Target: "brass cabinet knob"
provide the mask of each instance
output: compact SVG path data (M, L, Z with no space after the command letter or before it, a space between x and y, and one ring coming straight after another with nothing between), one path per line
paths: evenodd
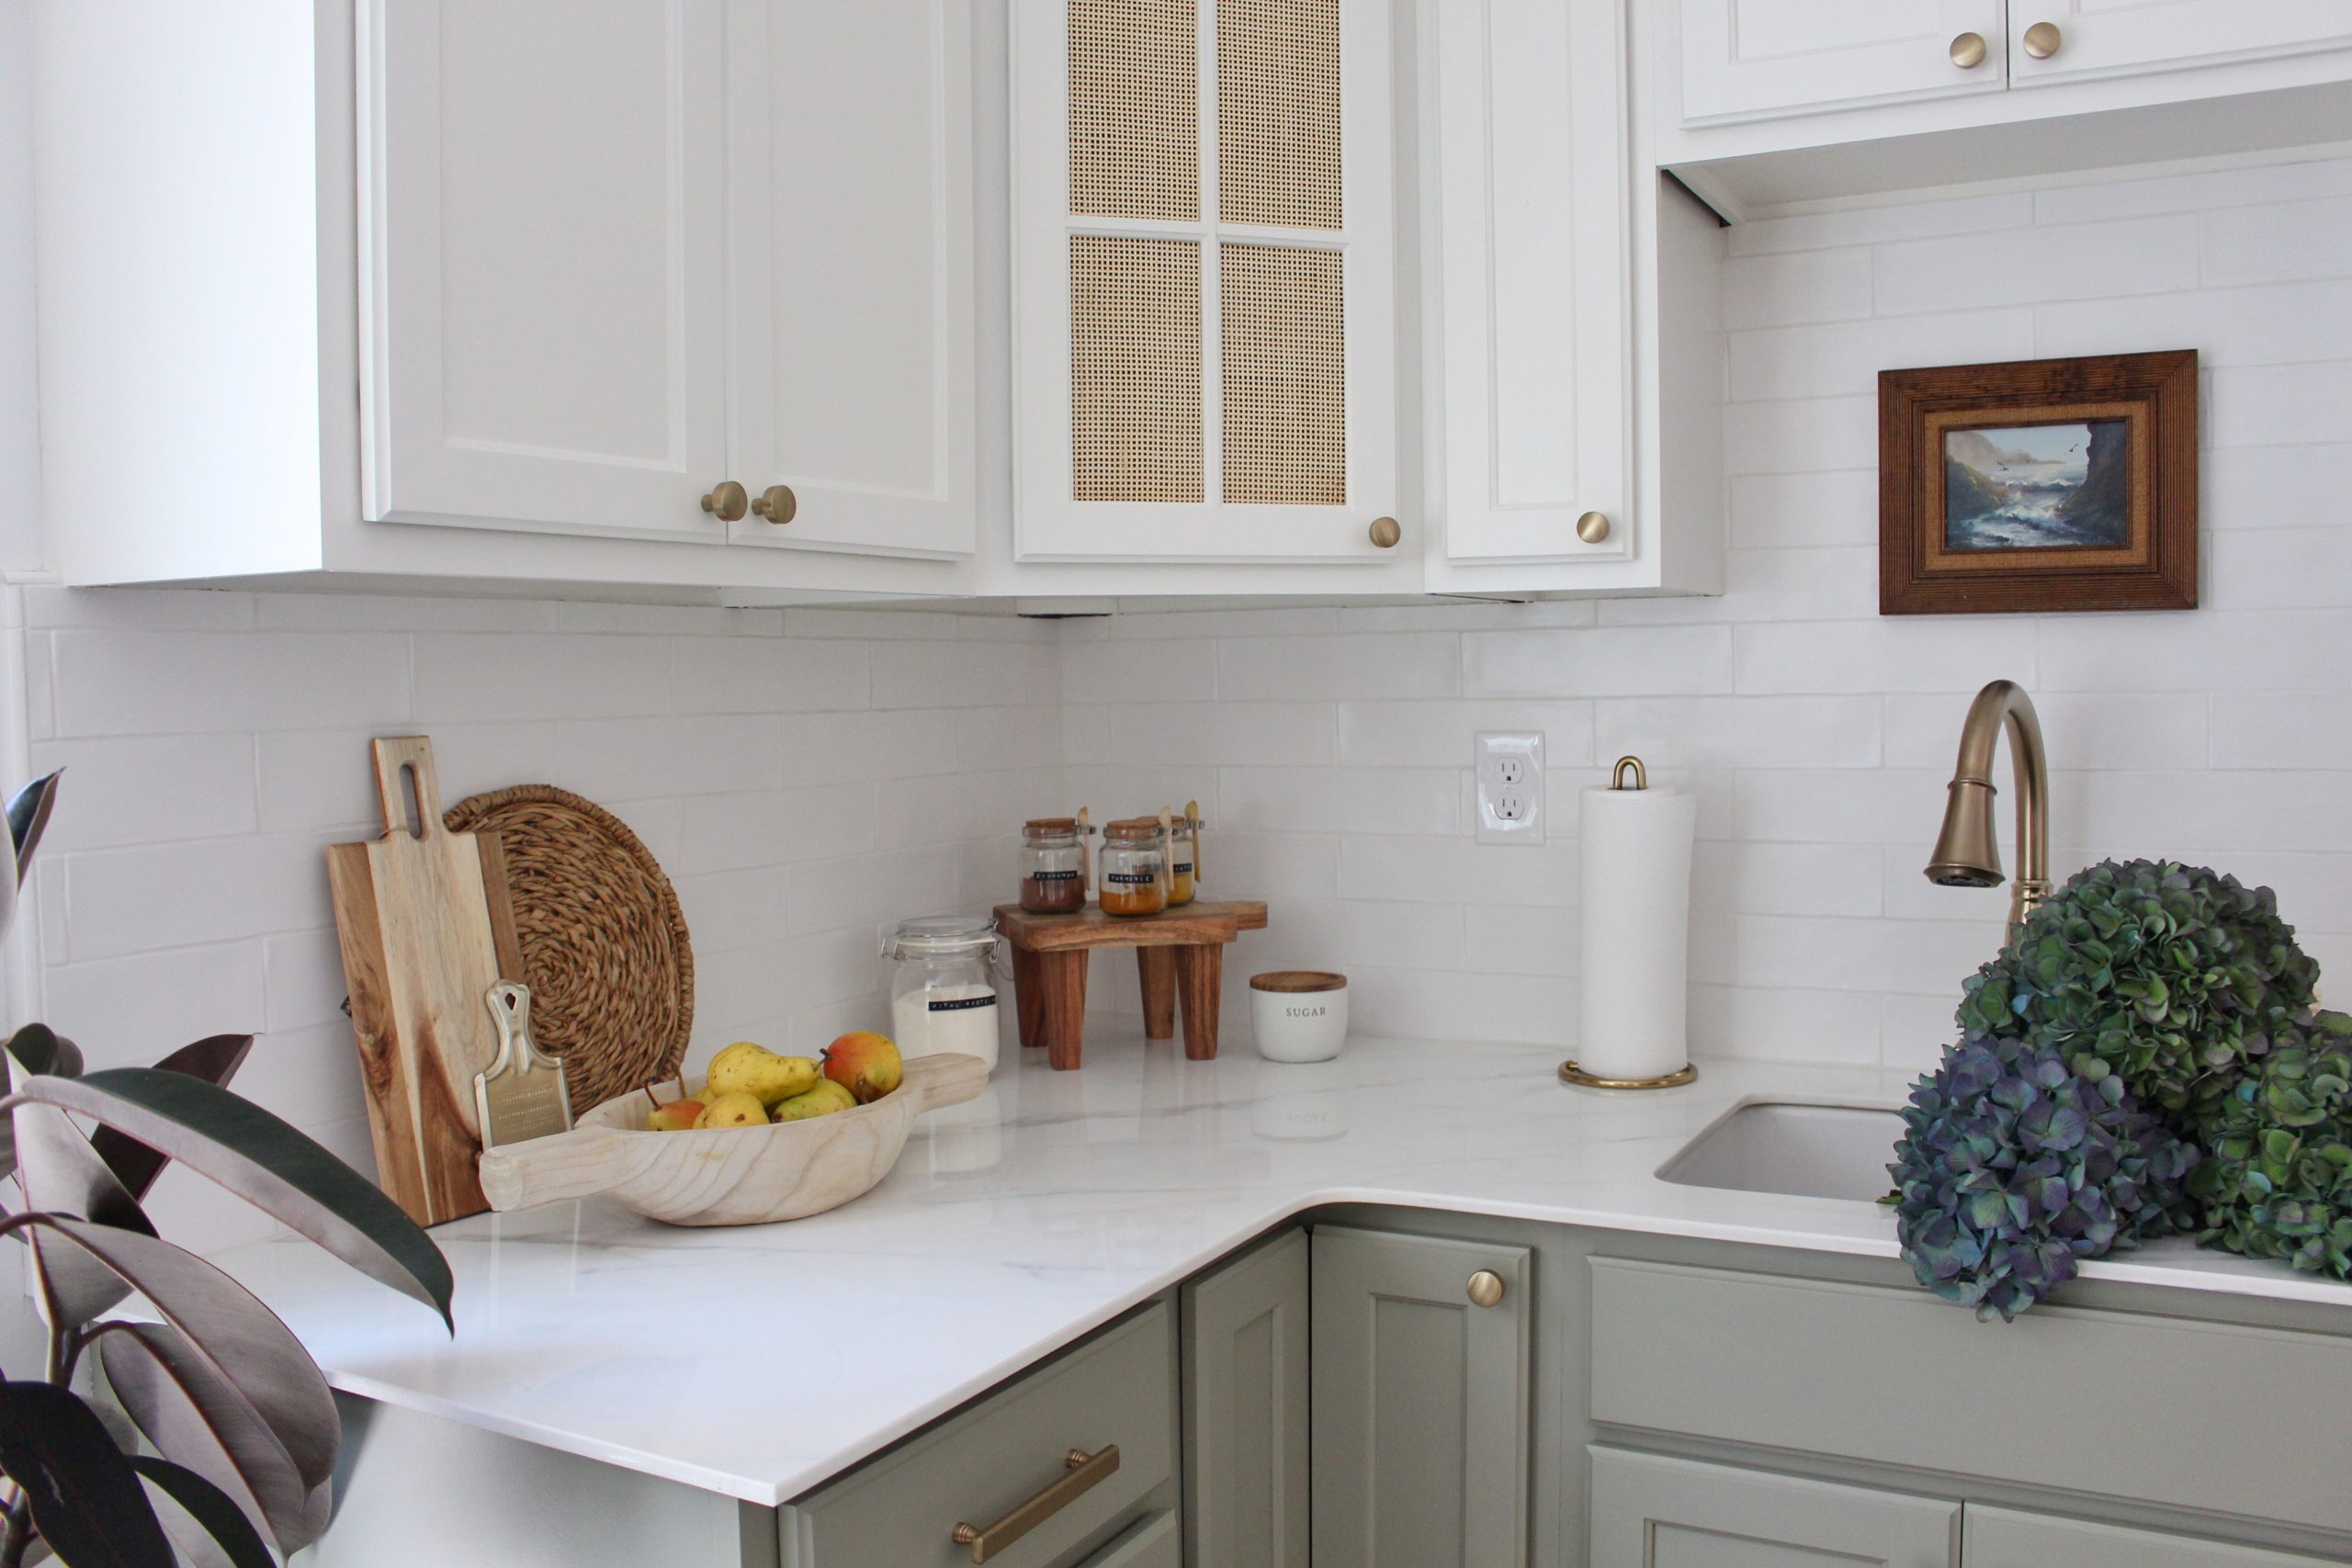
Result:
M2042 20L2030 26L2023 34L2023 48L2028 55L2038 60L2049 59L2058 53L2063 44L2063 33L2055 24Z
M1396 519L1389 515L1374 518L1369 528L1369 537L1374 546L1383 549L1393 548L1401 540L1401 528Z
M1505 1292L1505 1284L1500 1276L1492 1270L1481 1269L1475 1272L1469 1277L1466 1287L1467 1297L1474 1305L1482 1308L1492 1308L1502 1301Z
M701 498L702 510L712 513L720 520L730 523L741 519L746 514L749 500L747 491L741 484L731 479L723 481Z
M782 525L790 524L797 514L797 496L790 487L782 485L769 487L751 502L751 511L774 525Z
M1970 31L1960 34L1951 40L1950 47L1950 57L1954 65L1964 70L1974 69L1985 60L1987 53L1986 39L1977 32Z
M1582 542L1596 545L1605 541L1611 533L1611 520L1604 514L1595 510L1581 514L1576 523L1576 533Z

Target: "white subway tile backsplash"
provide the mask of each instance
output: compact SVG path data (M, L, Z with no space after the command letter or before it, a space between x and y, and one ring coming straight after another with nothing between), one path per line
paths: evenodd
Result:
M1886 244L1876 248L1874 275L1877 310L1890 315L2185 289L2198 286L2198 224L2188 216L2162 217L2025 228Z
M190 733L223 730L278 731L379 723L412 714L408 638L388 634L290 634L250 632L110 631L74 629L51 634L56 734L71 737Z
M1871 314L1871 252L1861 247L1732 257L1724 265L1722 304L1724 325L1732 330L1860 319Z
M2178 855L2268 886L2331 971L2352 965L2352 157L1814 214L1735 227L1724 276L1728 590L1721 598L1202 608L1065 622L882 609L765 609L182 591L17 590L32 760L70 772L19 941L39 943L44 1013L103 1063L142 1061L220 1030L267 1031L240 1086L368 1163L321 846L378 830L368 738L430 732L447 795L545 780L610 804L663 860L694 930L700 993L691 1061L738 1036L808 1050L886 1014L879 930L909 914L985 908L1010 893L1019 819L1090 804L1098 819L1198 798L1210 819L1204 896L1267 897L1274 920L1233 950L1224 1013L1243 1040L1247 975L1286 964L1345 968L1361 1033L1517 1041L1543 1058L1575 1049L1579 794L1623 750L1700 798L1690 942L1692 1042L1701 1053L1925 1067L1947 1039L1961 981L1998 942L2008 890L1945 890L1923 878L1969 696L1987 678L2023 680L2040 703L2052 763L2057 870L2105 855ZM1902 366L2179 347L2204 355L2204 607L2190 614L1879 617L1876 373ZM1524 728L1546 735L1550 818L1543 848L1478 846L1471 839L1474 734ZM1133 1026L1134 964L1105 962L1091 999Z
M1228 702L1323 698L1446 698L1459 694L1457 639L1450 633L1388 633L1311 637L1228 637L1216 643L1216 697Z
M2208 287L2303 278L2331 278L2340 275L2345 256L2352 254L2352 196L2336 198L2238 207L2199 214L2199 252L2203 278Z
M1464 634L1463 644L1464 694L1475 697L1613 697L1716 693L1731 691L1732 631L1726 626L1696 626Z

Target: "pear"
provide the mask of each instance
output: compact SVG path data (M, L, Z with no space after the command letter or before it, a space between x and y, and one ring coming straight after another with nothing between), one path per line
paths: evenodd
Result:
M831 1079L821 1079L806 1091L783 1100L775 1108L773 1120L779 1122L800 1121L821 1116L854 1108L857 1100L849 1089Z
M768 1114L755 1095L743 1092L721 1093L708 1100L694 1123L695 1129L729 1128L762 1125L769 1121Z
M705 1108L700 1099L687 1098L660 1104L648 1114L648 1130L661 1132L691 1129Z
M741 1042L725 1046L713 1059L708 1068L705 1096L747 1093L757 1097L763 1108L771 1108L785 1100L806 1091L820 1077L820 1065L811 1058L781 1055L753 1043Z

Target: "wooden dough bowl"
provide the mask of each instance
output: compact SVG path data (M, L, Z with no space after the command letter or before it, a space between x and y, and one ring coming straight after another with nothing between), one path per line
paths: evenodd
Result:
M672 1224L699 1226L752 1224L796 1219L837 1207L871 1190L894 1167L915 1119L925 1111L974 1099L987 1086L989 1066L976 1055L940 1054L910 1059L900 1087L876 1102L808 1121L756 1127L651 1132L643 1125L651 1105L641 1090L606 1101L582 1116L573 1131L484 1151L479 1177L492 1209L502 1212L605 1195L640 1213ZM691 1094L704 1082L697 1077L687 1079Z

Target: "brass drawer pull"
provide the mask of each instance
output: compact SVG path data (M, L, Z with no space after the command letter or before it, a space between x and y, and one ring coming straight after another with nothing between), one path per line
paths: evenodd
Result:
M983 1564L1120 1469L1120 1450L1113 1443L1091 1455L1079 1449L1070 1449L1064 1457L1069 1472L987 1528L958 1522L950 1533L954 1543L972 1547L972 1562Z

